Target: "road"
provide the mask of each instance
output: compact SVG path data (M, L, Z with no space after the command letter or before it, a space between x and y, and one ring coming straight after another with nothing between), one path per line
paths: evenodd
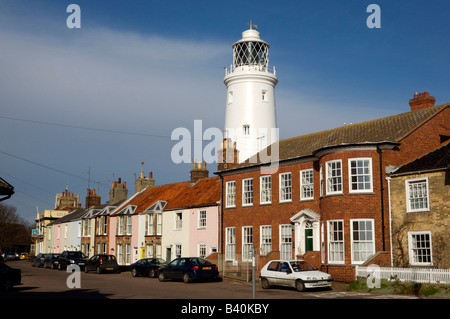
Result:
M367 293L347 292L343 284L333 283L333 289L298 292L294 289L282 288L262 289L260 283L256 285L255 295L256 299L252 299L252 285L248 283L238 282L227 279L219 282L195 282L187 284L176 281L160 282L157 278L139 277L133 278L129 271L114 274L78 273L80 288L68 288L68 278L73 278L73 274L63 271L31 267L31 263L24 261L8 261L9 266L22 269L22 284L16 287L10 292L0 292L0 302L5 307L12 306L15 310L32 311L46 307L56 311L75 315L96 314L118 316L117 308L137 309L139 314L149 315L157 309L157 314L170 318L181 318L205 316L216 318L243 317L254 316L266 318L278 318L282 315L292 315L294 310L303 315L320 312L321 316L336 314L337 309L353 308L357 305L362 306L369 312L382 309L400 309L404 312L404 307L392 307L393 303L383 304L379 302L389 302L393 299L416 299L412 296L380 295ZM78 282L69 280L69 286Z
M248 299L252 299L252 284L239 282L226 279L220 282L195 282L187 284L177 281L160 282L157 278L139 277L132 277L128 271L117 274L101 274L80 272L78 282L70 272L32 267L30 263L25 261L9 261L8 264L12 267L22 269L22 285L15 287L13 291L8 293L1 293L0 298L37 299L47 298L56 299L76 298L97 299ZM302 292L298 292L294 289L282 288L262 289L258 282L255 292L256 299L336 299L352 299L407 298L415 298L410 296L391 296L352 292L345 291L342 285L334 284L332 290L317 290ZM79 283L79 287L71 288L75 283Z

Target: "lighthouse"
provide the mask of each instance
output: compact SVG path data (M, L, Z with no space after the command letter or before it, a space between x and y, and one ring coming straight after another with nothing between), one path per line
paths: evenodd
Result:
M260 38L260 34L250 22L250 28L242 33L242 38L233 44L233 63L225 71L224 83L227 89L224 136L227 140L236 143L236 148L239 152L239 162L243 162L271 144L278 141L278 132L276 120L275 87L278 82L275 67L269 65L269 44Z

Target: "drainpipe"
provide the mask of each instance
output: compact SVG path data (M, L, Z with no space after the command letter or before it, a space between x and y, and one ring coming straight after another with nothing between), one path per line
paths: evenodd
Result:
M377 151L379 154L379 160L380 180L380 185L381 205L381 211L382 231L382 251L385 251L385 232L384 213L384 196L383 191L384 193L383 182L383 172L382 155L382 151L377 145Z
M224 202L223 198L224 184L223 176L220 174L218 174L221 180L221 196L220 203L219 222L219 237L220 251L223 255L224 254L223 239L223 216Z
M392 235L392 221L391 206L390 187L391 177L387 176L386 179L388 183L388 193L389 211L389 223L390 241L390 251L391 267L393 267L393 254Z

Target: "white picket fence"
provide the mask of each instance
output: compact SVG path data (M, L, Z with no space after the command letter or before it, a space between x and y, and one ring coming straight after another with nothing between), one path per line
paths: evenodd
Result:
M366 278L370 275L377 278L391 280L408 281L420 283L433 283L450 284L450 269L442 269L420 268L406 268L384 267L366 267L356 266L355 272L356 277Z

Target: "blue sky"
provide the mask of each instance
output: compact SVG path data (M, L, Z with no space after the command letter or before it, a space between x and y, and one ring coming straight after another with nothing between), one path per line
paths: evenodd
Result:
M223 82L224 68L232 63L232 44L239 39L251 20L257 25L262 38L270 44L270 64L276 66L279 82L276 88L277 118L281 139L409 111L408 102L415 92L429 91L439 105L450 101L450 40L450 2L446 0L350 1L106 1L95 0L48 1L0 0L0 175L15 187L16 195L3 203L15 206L22 217L33 221L37 210L53 209L56 194L68 187L71 192L79 194L84 205L90 167L91 188L99 190L103 202L108 200L108 191L113 178L127 181L130 196L134 191L134 174L140 173L142 161L146 175L151 170L158 184L188 180L190 165L172 163L170 152L176 142L170 140L171 131L179 127L193 129L194 120L202 119L204 129L211 127L223 128L226 90ZM373 2L381 7L381 29L368 29L366 7ZM73 2L81 7L81 29L68 29L66 8ZM208 167L211 176L217 167L211 163Z

